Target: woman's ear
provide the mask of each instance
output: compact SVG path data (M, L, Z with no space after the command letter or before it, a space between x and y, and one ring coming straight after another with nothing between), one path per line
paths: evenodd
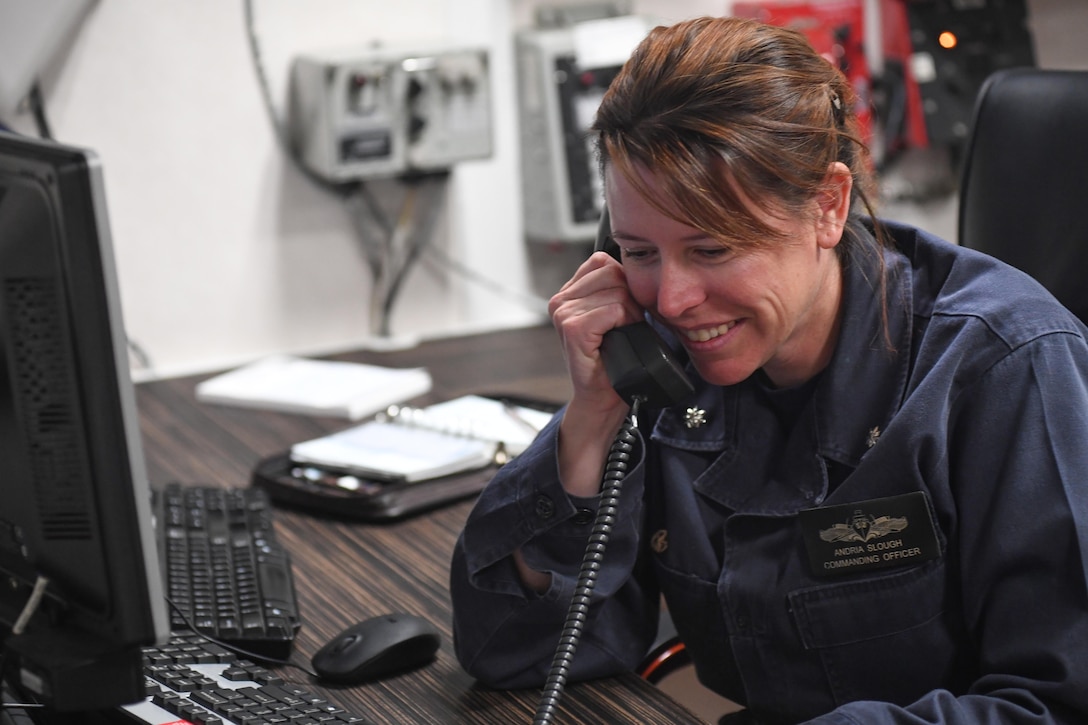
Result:
M841 239L844 227L850 211L852 186L853 180L849 168L841 162L836 161L829 166L822 190L817 194L818 214L816 229L818 245L827 249L835 247Z

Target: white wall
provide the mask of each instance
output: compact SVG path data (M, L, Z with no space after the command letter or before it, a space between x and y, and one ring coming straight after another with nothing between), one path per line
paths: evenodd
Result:
M103 161L128 336L148 355L158 376L233 365L275 351L314 353L366 344L370 336L370 278L346 204L311 183L282 153L264 108L249 51L243 1L216 0L99 0L71 47L49 67L42 80L48 118L56 140L95 149ZM548 288L535 297L521 225L511 40L515 14L527 14L528 3L507 0L252 0L254 27L278 114L284 112L289 64L296 53L344 46L436 40L489 47L496 104L493 158L455 166L433 243L488 282L480 285L430 264L416 266L391 318L394 335L437 336L540 321ZM565 277L570 263L566 250L535 250L535 267L559 266L553 278ZM392 215L398 210L398 182L372 182ZM2 119L18 131L36 133L31 115ZM687 3L699 12L714 10L717 3Z
M281 152L263 106L248 47L243 3L218 0L100 0L73 46L44 81L50 122L56 139L96 149L103 161L129 337L147 352L160 375L226 365L275 351L317 352L355 345L368 339L369 275L345 204L308 181ZM494 46L495 83L511 85L505 40L509 32L509 7L503 0L398 0L394 3L351 0L253 0L255 28L279 114L283 112L289 63L296 52L348 45L437 39ZM442 218L436 242L472 266L484 259L482 271L517 289L526 286L516 189L505 180L516 177L511 111L501 104L494 159L457 167L450 190L453 211ZM536 318L516 305L492 300L482 315L462 284L422 272L412 279L394 320L394 331L434 334L480 326L519 324ZM25 129L31 120L16 119Z
M167 375L229 366L272 352L320 353L365 344L369 337L369 276L346 205L313 184L287 160L271 130L249 53L243 0L99 0L74 43L50 66L42 81L49 121L57 140L95 149L103 159L128 335L149 355L155 370L136 373ZM488 282L480 285L429 263L416 267L391 319L394 334L430 337L541 321L543 301L578 262L569 248L528 247L522 239L511 41L513 29L529 24L536 1L513 0L252 0L256 33L278 113L283 113L290 59L299 52L353 44L432 40L489 47L495 97L494 157L456 166L433 243ZM634 12L672 20L727 11L728 0L642 0L631 3ZM1054 20L1087 5L1082 0L1036 0L1056 34L1080 45L1083 27ZM26 114L2 119L19 130L34 134L33 118ZM393 181L374 184L394 211L398 187Z

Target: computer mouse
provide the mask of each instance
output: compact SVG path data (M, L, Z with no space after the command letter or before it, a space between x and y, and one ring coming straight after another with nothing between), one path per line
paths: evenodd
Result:
M326 681L342 684L356 684L422 666L433 660L441 642L437 629L426 620L409 614L393 613L370 618L347 628L327 643L313 655L311 663L316 674Z

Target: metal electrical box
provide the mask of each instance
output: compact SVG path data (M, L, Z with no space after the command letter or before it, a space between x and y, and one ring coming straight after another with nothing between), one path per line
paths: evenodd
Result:
M301 161L318 176L337 182L442 170L460 161L485 158L492 154L492 102L487 50L467 48L391 49L348 49L298 57L292 62L289 119L292 144Z
M592 140L588 132L606 89L636 45L652 26L651 20L633 15L574 23L564 27L548 27L522 31L516 37L521 174L526 236L536 241L585 242L594 239L603 203L602 185Z

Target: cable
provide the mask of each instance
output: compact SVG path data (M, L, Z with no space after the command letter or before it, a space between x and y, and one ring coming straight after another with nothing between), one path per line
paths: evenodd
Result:
M164 595L164 599L167 603L181 618L189 630L194 634L216 645L224 648L244 657L254 660L298 669L312 677L319 677L316 673L305 666L289 660L283 660L269 657L251 652L245 649L225 642L198 630L191 620L179 606L168 596Z
M349 202L358 200L373 219L385 237L380 241L373 240L359 221L359 213L352 214L357 233L363 241L372 278L376 286L382 285L384 275L391 275L376 310L371 311L383 335L387 334L392 308L410 269L426 248L446 269L454 271L466 279L488 290L509 298L515 298L533 312L538 314L547 310L547 300L512 291L453 260L429 243L434 217L425 220L426 234L417 235L401 265L391 272L383 265L390 255L381 253L393 248L397 225L391 221L366 184L360 181L338 183L329 181L318 175L303 164L294 151L286 125L277 114L263 60L256 28L253 0L244 0L243 4L248 45L252 63L267 116L278 142L293 164L317 186ZM449 174L448 170L440 174L444 183ZM416 183L426 175L409 181Z
M155 368L150 356L142 345L130 337L126 337L126 343L128 351L136 363L142 369L154 374Z
M538 707L534 725L545 725L553 721L587 617L591 598L618 509L619 497L626 474L631 452L637 439L634 434L637 424L637 412L642 400L636 396L629 414L611 446L605 466L602 484L601 500L589 538L576 587L569 606L566 619Z
M26 626L40 604L49 582L48 578L42 575L38 575L30 595L22 611L13 626L11 631L13 635L20 635L24 631Z
M360 199L386 237L380 242L372 242L356 218L356 230L365 245L377 299L372 312L380 335L389 335L389 320L394 302L410 268L428 241L434 216L430 215L425 221L425 234L418 234L406 243L400 243L401 237L407 233L406 214L411 214L415 207L415 185L433 175L425 175L409 179L411 186L396 226L391 223L363 181L331 182L312 171L299 159L293 148L286 125L276 111L263 61L256 29L253 0L244 0L245 25L251 59L266 113L278 142L293 164L317 186L345 200ZM402 247L407 249L402 259L396 256ZM444 181L448 175L447 171L437 175Z
M440 205L434 197L438 192L444 195L449 177L449 172L445 171L427 176L410 179L408 183L412 185L411 197L414 206L416 189L420 186L429 187L438 185L438 191L427 196L420 205L426 211L419 228L407 239L405 255L396 265L385 291L385 297L381 305L381 319L382 323L379 334L389 335L389 323L394 303L409 272L421 253L430 244ZM398 228L406 221L406 216L415 212L406 202ZM398 247L395 236L391 251L395 253Z
M435 222L441 205L434 197L444 191L449 175L448 171L405 177L402 181L406 189L395 224L391 223L371 194L360 184L348 200L354 208L352 216L356 233L361 241L373 283L371 294L371 331L382 336L390 335L390 320L393 307L409 272L421 253L430 243ZM381 231L380 238L376 238L362 221L367 212Z
M300 160L294 150L287 127L277 113L264 65L256 29L253 0L243 0L245 25L250 55L266 114L278 143L294 166L317 186L346 201L360 199L385 235L380 242L372 241L358 220L358 215L353 215L357 234L363 241L374 286L374 297L371 314L381 335L389 335L389 320L394 298L398 292L409 265L423 246L410 250L403 266L390 270L390 265L397 247L397 235L402 228L393 226L363 182L357 181L339 183L330 181L311 170ZM414 202L414 190L410 195ZM407 200L405 206L412 206Z
M256 33L252 0L244 0L245 25L250 55L267 117L277 140L287 156L299 170L317 186L342 198L350 194L355 184L331 182L313 172L300 161L294 152L285 123L280 119L276 111L261 54L259 40Z
M379 201L375 196L369 186L363 183L359 183L352 190L347 200L350 206L353 202L360 203L361 209L352 214L352 218L357 224L362 215L359 211L367 211L384 236L388 237L392 234L394 226ZM367 231L357 226L359 236L365 238Z
M0 725L35 725L36 721L29 713L29 711L42 710L45 704L39 702L35 702L28 698L13 684L4 682L0 705Z
M245 25L247 33L248 45L252 62L258 81L258 85L267 114L277 138L284 146L288 146L287 139L288 135L285 128L276 113L261 55L259 42L255 28L252 0L244 0Z
M546 314L548 301L544 298L510 289L470 268L451 257L437 247L432 245L428 251L428 256L423 261L433 267L435 263L442 265L442 269L455 272L470 282L499 296L514 300L526 307L530 311L537 314Z
M414 183L409 183L396 224L385 242L382 250L384 254L380 260L375 260L378 272L374 275L371 307L372 331L381 337L390 336L390 320L394 299L412 262L418 254L418 249L412 250L423 235L413 234L413 221L416 215L419 186Z
M35 82L31 89L28 97L28 101L34 117L39 134L43 139L49 140L53 140L52 132L45 112L44 101L39 83Z

